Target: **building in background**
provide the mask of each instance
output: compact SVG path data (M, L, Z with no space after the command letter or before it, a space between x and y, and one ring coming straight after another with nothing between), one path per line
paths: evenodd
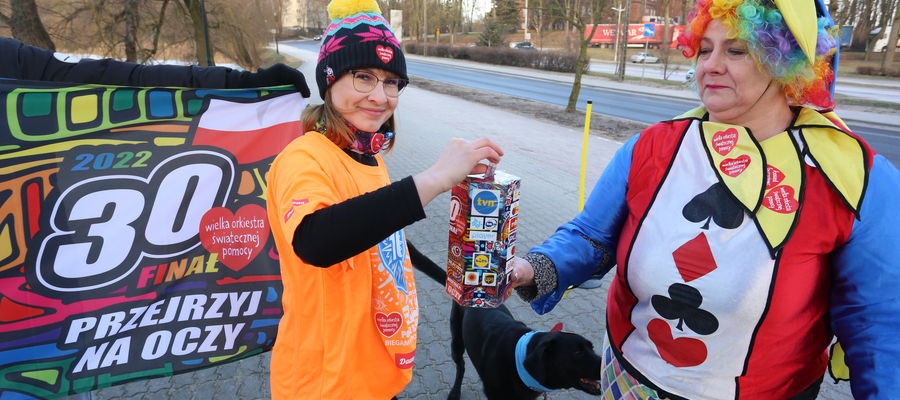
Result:
M321 34L329 22L326 9L328 0L282 0L282 26L287 30L292 30L301 34L310 35Z

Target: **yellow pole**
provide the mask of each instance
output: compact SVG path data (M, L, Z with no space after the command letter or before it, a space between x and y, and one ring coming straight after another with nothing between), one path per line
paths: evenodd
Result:
M592 110L592 101L589 100L586 107L584 131L583 137L581 167L580 173L579 196L579 206L578 208L579 212L583 210L584 206L585 188L585 181L587 157L587 153L588 139L590 127L590 121Z

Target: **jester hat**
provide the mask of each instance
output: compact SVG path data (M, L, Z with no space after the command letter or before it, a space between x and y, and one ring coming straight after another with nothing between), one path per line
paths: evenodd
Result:
M697 54L701 39L709 22L714 19L719 20L727 28L729 37L740 39L746 43L758 65L783 86L791 105L808 105L821 110L831 110L834 106L834 90L838 61L838 48L835 25L823 0L698 0L690 19L688 32L678 38L683 54L690 58Z

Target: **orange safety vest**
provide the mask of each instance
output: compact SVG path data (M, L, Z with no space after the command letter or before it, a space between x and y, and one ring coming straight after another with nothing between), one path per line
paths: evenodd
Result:
M294 253L292 242L295 230L305 216L315 211L380 188L391 182L381 156L376 156L378 166L361 165L319 132L310 132L292 141L277 157L268 174L267 202L269 219L279 255L284 289L283 297L284 315L281 320L271 362L272 399L388 399L402 391L411 379L417 335L418 309L415 284L403 230L396 232L377 245L351 258L326 268L315 267L304 262ZM360 221L358 229L365 229L365 221Z

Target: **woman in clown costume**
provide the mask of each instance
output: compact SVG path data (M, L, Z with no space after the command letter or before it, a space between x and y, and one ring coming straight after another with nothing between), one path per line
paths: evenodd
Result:
M514 285L537 313L547 313L560 301L566 289L618 266L608 295L603 380L606 399L815 399L826 368L828 346L835 334L845 350L854 398L881 399L900 397L900 241L898 207L900 175L893 165L851 132L832 110L837 46L832 22L822 0L699 0L686 34L678 39L686 56L695 59L698 94L704 106L650 127L624 144L606 169L582 212L522 258L514 258Z

